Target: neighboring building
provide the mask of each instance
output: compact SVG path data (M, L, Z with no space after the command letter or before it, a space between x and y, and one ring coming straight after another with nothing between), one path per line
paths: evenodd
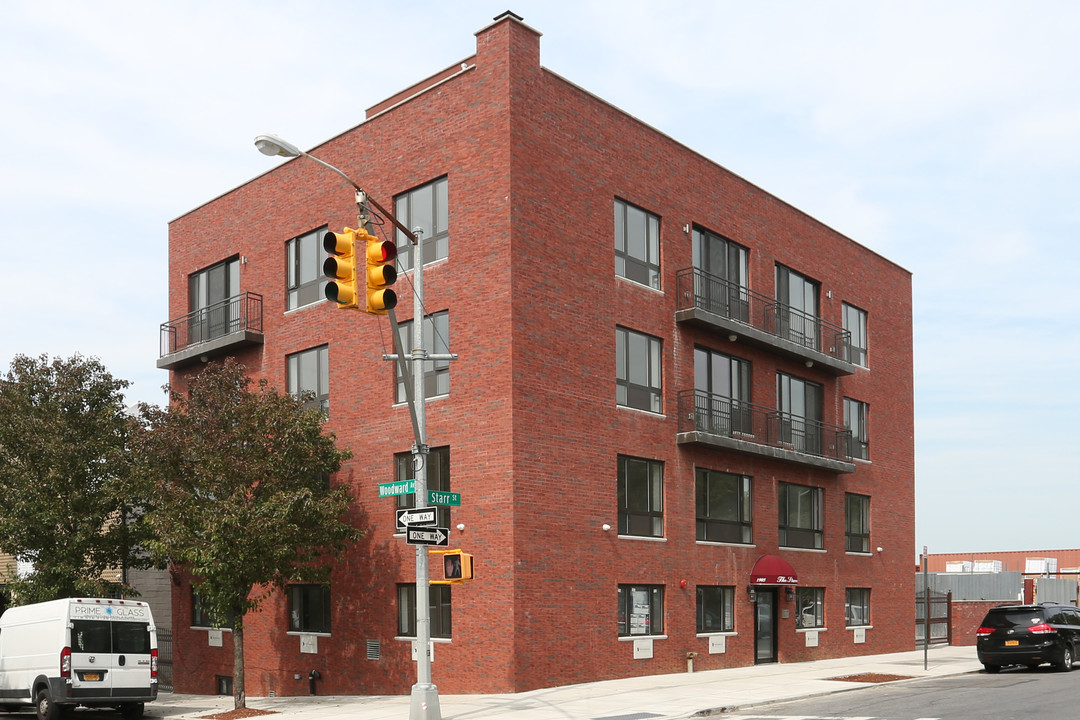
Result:
M964 572L968 573L993 572L1018 572L1027 577L1080 577L1080 549L1060 549L1056 550L1028 550L970 553L930 553L927 557L927 569L931 572Z
M365 121L311 151L349 174L404 223L434 238L425 257L425 301L437 332L434 350L460 355L428 370L429 484L462 494L461 506L448 509L451 544L475 555L475 581L432 589L435 682L442 693L508 692L605 679L685 671L688 652L703 669L903 651L913 649L914 477L911 274L540 65L539 34L508 12L476 34L477 54L369 109ZM311 390L328 412L327 426L355 456L333 479L354 488L369 534L334 570L329 587L297 586L245 620L246 688L251 696L307 694L309 671L319 670L318 694L405 694L416 679L410 640L415 631L415 552L395 530L395 498L377 498L377 484L409 477L413 432L393 364L381 358L394 350L386 318L338 309L322 299L322 234L356 224L352 190L326 168L303 158L281 164L170 223L170 322L163 326L162 365L177 389L208 360L234 355L255 376L292 391ZM229 633L209 629L185 581L173 593L177 692L211 693L228 687L233 657ZM399 320L411 320L411 254L400 235Z

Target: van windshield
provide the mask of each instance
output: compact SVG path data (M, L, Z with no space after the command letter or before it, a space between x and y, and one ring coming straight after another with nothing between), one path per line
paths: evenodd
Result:
M148 654L150 650L150 640L149 627L146 623L134 622L91 620L72 620L72 652L89 653L109 653Z

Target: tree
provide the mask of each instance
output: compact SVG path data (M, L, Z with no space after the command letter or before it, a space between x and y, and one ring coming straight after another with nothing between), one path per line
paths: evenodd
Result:
M221 364L211 363L203 372L191 378L186 393L172 392L168 409L143 407L145 430L136 442L141 490L148 500L146 520L154 534L148 544L154 555L191 574L199 601L218 623L232 617L234 652L234 707L246 707L243 647L243 619L276 590L283 590L289 581L326 582L331 564L361 533L343 520L352 502L348 487L331 487L328 479L351 454L336 448L334 435L324 432L322 411L305 409L303 398L280 394L263 379L253 391L244 366L230 359Z
M19 604L69 597L113 594L117 585L115 571L145 565L145 558L138 550L142 527L137 520L137 506L130 490L131 462L126 448L135 420L126 412L122 392L130 383L114 378L98 360L75 355L67 360L17 355L0 384L0 496L4 505L0 517L0 550L33 567L32 573L11 583L11 597Z

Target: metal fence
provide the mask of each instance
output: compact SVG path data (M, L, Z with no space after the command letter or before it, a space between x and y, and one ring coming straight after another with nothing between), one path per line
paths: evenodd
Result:
M158 644L158 690L171 692L173 688L173 637L171 628L158 628L156 632Z
M937 592L931 589L929 600L929 621L927 617L927 599L923 589L916 593L916 614L915 635L917 644L922 647L929 625L929 645L951 644L951 608L952 594L947 592Z
M262 333L262 295L254 293L245 292L221 302L197 310L162 324L160 330L160 356L164 357L183 350L188 347L202 343L243 330Z

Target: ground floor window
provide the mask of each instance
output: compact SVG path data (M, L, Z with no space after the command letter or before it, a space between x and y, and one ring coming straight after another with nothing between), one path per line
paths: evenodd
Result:
M862 626L870 624L870 590L867 588L850 588L846 589L845 612L846 622L847 626Z
M435 638L451 638L451 588L446 585L430 585L429 592L430 637ZM398 637L416 637L416 584L398 584Z
M805 588L799 587L796 591L796 627L801 628L821 628L825 627L824 618L824 588Z
M657 635L663 634L663 611L664 587L659 585L619 585L618 590L618 636Z
M729 632L734 631L734 588L729 586L697 586L697 633Z
M330 620L330 591L328 587L321 585L293 585L288 587L289 597L289 630L296 632L306 632L329 633L331 629Z

